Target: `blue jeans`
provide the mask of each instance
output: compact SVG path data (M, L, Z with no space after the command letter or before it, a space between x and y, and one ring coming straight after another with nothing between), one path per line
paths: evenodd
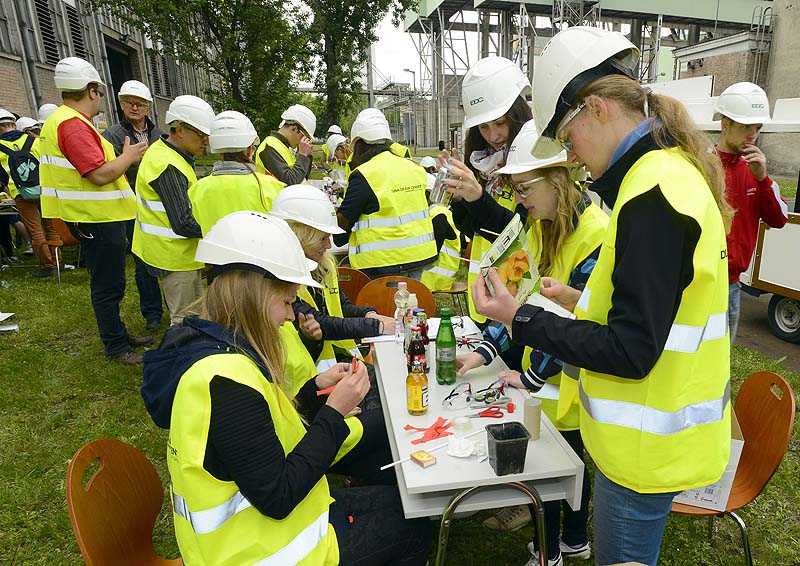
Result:
M163 303L161 291L159 284L158 278L150 274L144 261L133 253L135 268L135 281L139 295L140 312L147 323L160 322L163 314ZM129 248L133 238L135 220L126 221L126 231Z
M738 327L740 310L740 295L741 291L739 282L734 283L730 283L729 288L728 309L730 341L731 345L735 342L736 335Z
M643 564L655 566L658 560L661 541L667 518L670 512L673 498L678 492L646 494L638 493L615 483L604 476L598 468L595 473L594 500L594 552L596 565L605 565L628 562L639 562Z

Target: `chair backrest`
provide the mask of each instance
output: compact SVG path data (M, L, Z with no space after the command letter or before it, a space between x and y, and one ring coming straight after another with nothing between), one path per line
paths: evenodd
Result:
M363 287L357 297L355 304L363 306L369 306L375 308L380 315L392 317L395 310L394 295L397 289L397 284L402 281L407 283L409 292L416 294L419 307L425 310L426 314L430 317L436 316L435 300L430 290L423 284L417 280L401 276L387 276L372 280Z
M56 231L63 242L63 245L69 246L78 245L81 243L78 239L74 237L63 220L59 218L52 218L51 220L53 228Z
M747 504L760 494L778 468L787 450L793 429L795 412L795 401L793 392L789 384L779 375L772 372L765 371L751 374L741 386L735 402L735 409L744 440L743 449L727 506L728 510L735 510Z
M370 281L370 278L360 270L349 267L338 267L338 282L340 291L344 293L351 302L355 302L361 289Z
M99 439L86 444L75 453L67 471L66 495L69 514L74 533L87 566L102 566L113 564L126 566L169 565L177 566L183 564L182 559L170 560L160 558L154 551L152 542L153 528L164 501L164 489L156 470L144 454L132 446L114 439ZM87 471L97 461L99 465L96 471L83 483Z

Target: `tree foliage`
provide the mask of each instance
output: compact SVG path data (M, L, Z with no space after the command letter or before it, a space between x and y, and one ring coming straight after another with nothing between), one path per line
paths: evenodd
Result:
M265 132L277 125L282 111L297 99L295 87L298 80L310 79L308 40L310 14L299 4L285 3L275 0L139 0L125 4L117 0L89 0L90 10L102 9L141 30L155 42L159 51L208 72L211 78L208 85L203 85L204 94L217 112L229 109L240 110L250 117L259 132Z

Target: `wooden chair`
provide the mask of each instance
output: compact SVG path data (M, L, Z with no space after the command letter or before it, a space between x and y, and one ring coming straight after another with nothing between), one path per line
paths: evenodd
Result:
M45 240L43 245L48 246L51 254L54 258L56 263L58 285L60 288L61 282L61 256L60 247L67 246L80 246L81 243L71 232L63 220L59 218L52 218L50 220L60 239L58 240ZM76 262L77 264L80 260L80 247L79 247Z
M360 270L348 267L338 267L338 282L340 290L345 293L348 299L352 302L356 300L360 291L370 280L368 276Z
M431 317L436 315L436 309L435 300L430 290L419 281L403 276L386 276L369 281L360 291L354 304L373 307L381 315L393 317L395 309L394 296L397 289L397 282L407 282L409 293L416 293L419 307L425 310L426 314Z
M710 522L716 515L727 515L734 519L740 530L747 565L753 566L746 524L735 512L751 502L760 494L778 468L788 447L793 428L795 412L795 399L792 389L782 377L772 372L765 371L751 374L741 386L735 404L735 412L745 441L725 512L721 512L673 502L672 511L679 514L709 517Z
M183 564L182 558L172 560L159 557L154 550L152 540L153 528L164 499L164 488L154 467L144 454L132 446L114 439L99 439L86 444L75 453L67 471L66 494L69 515L74 533L87 566L179 566ZM84 477L88 469L96 461L100 465L84 485Z
M433 292L434 296L439 294L448 295L452 298L452 302L457 305L461 316L464 316L468 314L468 303L467 282L454 281L451 288L447 290L438 290Z

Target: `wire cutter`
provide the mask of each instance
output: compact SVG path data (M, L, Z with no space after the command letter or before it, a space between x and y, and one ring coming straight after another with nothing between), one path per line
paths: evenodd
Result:
M501 408L497 406L492 406L477 413L466 415L469 418L503 418L503 412Z

